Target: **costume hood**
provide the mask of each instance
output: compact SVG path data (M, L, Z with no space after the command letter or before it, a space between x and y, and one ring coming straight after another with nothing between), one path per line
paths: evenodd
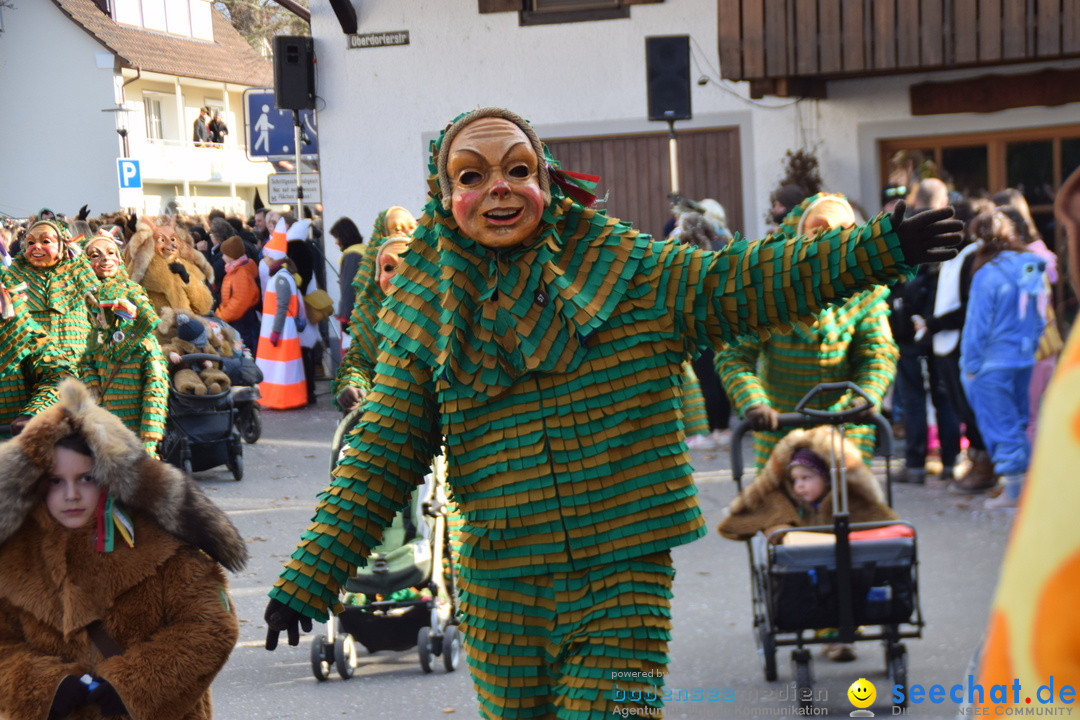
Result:
M526 372L569 372L583 361L588 337L606 321L627 292L630 278L636 273L653 239L573 198L585 197L574 176L562 170L541 142L538 149L541 186L551 194L535 238L519 246L495 251L461 234L449 207L449 181L441 170L452 136L474 118L499 117L515 123L532 139L536 134L524 119L502 108L486 108L458 116L431 145L428 202L394 280L396 290L384 306L377 331L433 367L436 387L448 400L458 396L479 399L498 397Z
M863 461L861 452L846 437L841 445L838 430L831 426L821 426L809 430L795 429L778 442L760 474L726 507L727 514L718 527L720 534L730 539L745 540L761 530L779 525L804 526L812 524L832 522L832 487L818 506L819 517L809 519L800 513L801 502L793 495L788 470L792 456L800 448L810 449L832 467L845 467L849 497L849 514L852 522L865 522L898 519L896 513L886 505L881 484ZM831 462L833 446L837 455L836 463Z
M202 550L226 568L235 572L243 568L247 559L246 545L234 526L224 513L208 499L192 478L186 476L178 469L148 455L138 437L124 426L120 419L95 404L84 385L75 379L65 379L58 387L58 402L30 420L21 434L0 446L0 544L6 542L20 527L41 499L38 484L43 475L52 471L54 450L57 441L70 434L82 435L93 453L93 475L101 487L124 506L144 513L170 534Z

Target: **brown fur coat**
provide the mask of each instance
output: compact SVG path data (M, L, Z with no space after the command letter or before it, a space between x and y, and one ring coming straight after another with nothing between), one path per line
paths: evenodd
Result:
M207 283L212 283L214 279L212 267L203 255L189 244L181 233L172 225L154 225L146 220L141 220L137 231L125 247L124 258L131 279L143 286L160 316L163 308L168 307L198 315L208 314L213 306L213 298ZM187 283L169 268L170 261L157 253L155 247L155 236L164 237L176 245L176 255L172 260L184 266L189 278Z
M91 673L111 682L135 720L203 720L211 717L210 683L226 661L238 636L238 626L218 560L235 571L244 565L246 546L224 514L208 501L193 481L175 469L145 454L141 442L114 417L93 404L82 385L70 379L60 385L60 403L36 416L21 435L0 447L0 717L12 720L41 720L47 716L56 687L65 676ZM93 546L94 523L70 531L54 521L44 506L42 476L51 469L54 443L73 431L85 437L94 454L93 475L100 485L129 510L135 529L135 548L128 547L118 535L114 551L100 554ZM91 642L86 627L98 619L123 652L106 660ZM80 720L101 718L95 707L68 716Z
M788 468L792 455L800 448L810 448L829 464L831 439L838 436L837 431L828 425L807 430L794 430L778 442L761 473L727 507L727 513L717 529L721 535L732 540L746 540L758 532L778 526L802 527L814 525L829 525L833 523L832 490L828 491L816 508L798 498L793 491ZM881 484L863 461L861 452L849 441L845 439L842 452L848 485L849 515L852 522L866 522L898 519L896 513L886 505Z

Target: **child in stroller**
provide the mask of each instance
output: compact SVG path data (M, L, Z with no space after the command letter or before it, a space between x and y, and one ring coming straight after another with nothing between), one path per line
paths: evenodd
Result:
M792 528L831 525L833 521L832 487L829 467L830 445L838 442L838 431L833 426L820 426L809 430L795 429L776 445L760 475L730 503L718 528L720 535L733 540L747 540L760 532L773 544L790 544L808 539L808 533L790 532ZM861 451L849 440L844 438L837 462L846 469L849 515L852 523L895 520L899 517L886 503L881 485L863 459ZM825 656L834 661L854 660L854 648L848 643L828 643ZM814 533L815 538L832 538Z

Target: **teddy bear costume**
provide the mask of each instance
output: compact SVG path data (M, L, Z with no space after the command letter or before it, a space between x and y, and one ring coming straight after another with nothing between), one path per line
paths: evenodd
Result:
M131 279L144 287L152 303L159 313L166 307L199 315L209 314L213 306L213 298L207 283L214 280L213 269L203 255L192 247L180 236L173 225L154 225L149 220L141 219L134 234L124 248L124 260ZM175 244L175 250L170 252L168 257L164 257L155 250L155 243L160 240Z
M321 619L340 607L337 594L423 477L445 437L449 481L465 519L461 548L463 626L471 670L485 718L551 714L585 718L612 708L612 668L641 673L629 690L661 686L670 634L671 549L704 535L682 428L679 379L682 360L697 349L808 316L862 286L911 276L911 264L956 241L957 225L930 214L906 228L885 214L858 228L838 229L813 240L736 241L724 254L659 242L573 199L580 196L523 118L501 108L485 108L456 118L431 146L430 199L380 316L377 372L360 424L348 438L330 487L321 494L314 519L270 594L268 645L302 616ZM444 169L455 134L480 118L500 118L517 126L536 150L545 205L540 224L527 241L495 252L460 232L450 204L453 186Z
M134 720L205 720L211 717L210 683L226 661L238 637L238 626L220 565L237 572L247 560L246 545L224 513L207 499L196 483L176 469L147 455L140 440L110 413L95 405L80 382L67 379L59 388L59 403L36 416L18 437L0 447L0 639L0 715L11 720L39 720L47 715L56 689L64 676L91 673L110 682ZM134 548L118 538L111 553L95 549L95 522L74 530L63 529L49 514L38 486L52 469L55 442L72 433L83 436L94 454L92 475L100 486L129 512L134 529ZM98 621L121 652L108 658L91 637L91 626ZM69 716L78 720L96 720L103 716L93 708L85 708Z
M789 468L794 452L807 447L828 464L830 456L830 446L835 444L846 471L848 490L849 514L852 522L868 522L898 519L897 514L886 505L881 484L864 462L862 452L851 440L845 439L842 445L838 441L839 433L829 425L806 430L798 429L790 432L777 443L762 471L726 508L727 515L718 526L720 535L733 540L747 540L757 532L778 526L833 525L832 486L815 507L797 497L793 492Z

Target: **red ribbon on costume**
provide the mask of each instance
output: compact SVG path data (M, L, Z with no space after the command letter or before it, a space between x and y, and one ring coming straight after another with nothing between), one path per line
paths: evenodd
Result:
M106 524L106 511L107 493L102 492L99 497L96 518L96 528L95 549L99 552L106 552Z
M564 170L548 165L547 167L550 179L563 190L565 194L585 206L590 207L595 203L597 196L594 192L601 177Z

